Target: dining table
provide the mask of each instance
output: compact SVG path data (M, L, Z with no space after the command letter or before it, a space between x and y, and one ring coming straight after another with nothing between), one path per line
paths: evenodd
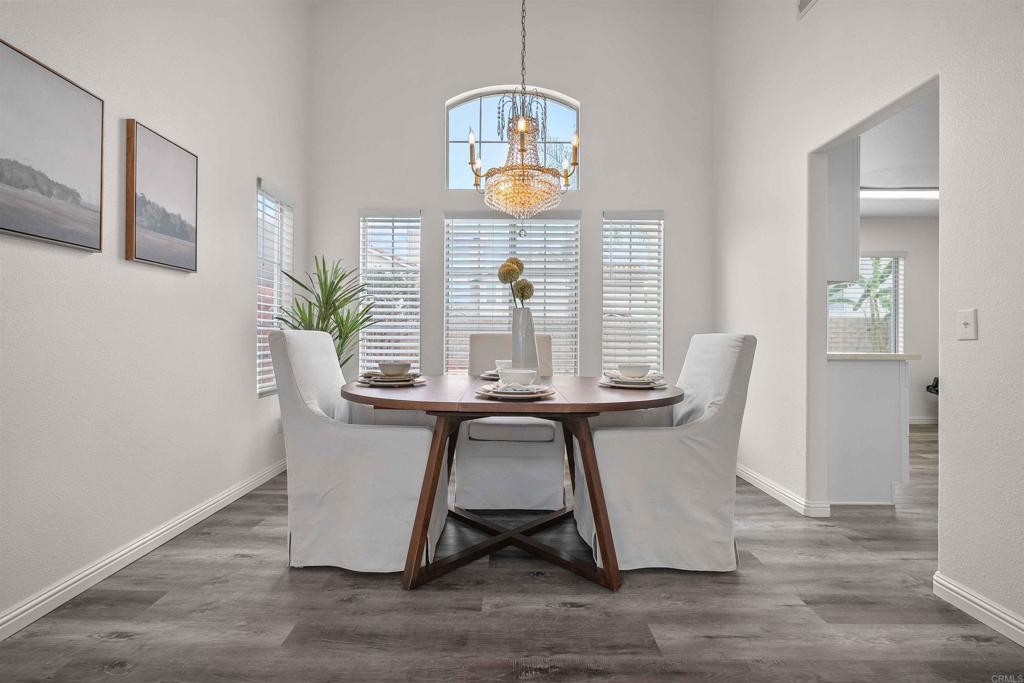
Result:
M557 375L541 380L555 391L551 396L536 400L504 400L478 395L478 389L489 381L466 375L424 376L422 385L406 387L377 387L351 382L343 386L340 394L349 401L382 409L424 411L435 419L402 581L406 590L414 588L505 547L514 546L614 591L620 589L621 579L589 420L599 414L667 407L683 401L683 390L671 385L653 390L598 386L599 377ZM433 504L447 456L450 473L460 426L464 421L497 416L527 416L560 422L564 433L571 482L575 485L574 437L579 446L579 457L594 518L596 538L601 560L600 566L575 559L559 549L538 541L531 536L572 518L573 510L568 506L542 515L518 527L506 528L477 513L455 506L449 508L448 516L490 536L449 556L423 563Z

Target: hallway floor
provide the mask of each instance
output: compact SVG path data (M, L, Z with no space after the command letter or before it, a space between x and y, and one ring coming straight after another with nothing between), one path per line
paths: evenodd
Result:
M936 428L919 426L912 431L912 473L895 509L842 510L827 520L802 517L738 479L737 534L742 566L736 573L718 574L650 570L625 572L623 589L616 594L509 548L410 593L402 590L398 575L365 575L331 568L287 569L285 477L281 475L0 644L0 681L117 681L233 683L245 681L440 681L738 681L900 681L992 681L996 675L1024 676L1024 649L931 595L931 576L936 567ZM544 533L544 539L580 553L586 550L570 525ZM478 537L450 524L442 541L444 553Z

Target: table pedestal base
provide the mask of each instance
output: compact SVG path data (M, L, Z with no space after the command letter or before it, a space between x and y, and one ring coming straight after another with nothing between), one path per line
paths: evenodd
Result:
M615 590L619 587L613 584L606 572L593 564L576 560L559 549L530 538L532 534L542 531L572 518L573 510L566 507L547 514L519 527L510 529L502 527L481 516L454 506L449 509L447 516L492 536L488 539L479 542L456 553L421 567L407 588L414 588L507 546L516 547L577 574L609 589Z
M561 415L544 414L537 417L561 422L566 432L570 469L574 462L572 435L580 443L580 459L594 516L595 527L603 568L576 560L559 550L535 540L530 536L571 518L573 510L565 508L549 513L521 526L509 529L493 523L489 520L466 510L456 507L449 510L449 517L488 534L490 538L426 565L421 564L427 541L427 532L447 446L457 439L459 425L464 421L482 416L453 413L430 413L436 416L433 437L429 453L402 582L406 589L411 589L509 545L514 546L614 591L622 586L589 424L588 415L573 414Z

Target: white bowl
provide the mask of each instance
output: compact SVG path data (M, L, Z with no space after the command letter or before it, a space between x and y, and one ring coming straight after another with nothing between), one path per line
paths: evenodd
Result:
M645 377L650 373L651 368L651 364L618 364L618 372L624 377L637 379Z
M506 368L498 370L499 379L502 384L512 384L528 385L532 384L536 378L537 374L537 370L517 368Z
M379 362L379 369L382 375L390 377L407 375L411 368L411 362Z
M509 359L503 359L501 360L495 360L495 367L500 370L501 369L510 369L512 366L512 361Z

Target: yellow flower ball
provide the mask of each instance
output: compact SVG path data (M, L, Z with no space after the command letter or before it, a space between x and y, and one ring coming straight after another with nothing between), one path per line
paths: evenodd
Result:
M518 271L520 275L524 272L525 266L523 262L519 258L513 257L509 257L505 263L513 265Z
M506 284L512 283L518 279L521 271L516 268L513 264L507 263L503 263L498 270L498 278L501 283Z
M534 294L534 285L527 279L523 278L515 282L512 286L514 295L522 301L529 300Z

